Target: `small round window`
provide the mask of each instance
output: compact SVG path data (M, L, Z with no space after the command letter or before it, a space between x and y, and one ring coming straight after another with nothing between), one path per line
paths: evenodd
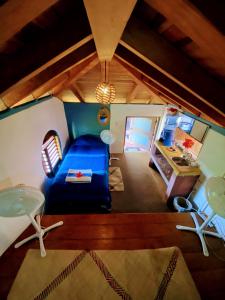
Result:
M45 136L45 137L42 144L42 153L41 151L42 157L42 164L45 172L48 177L50 177L54 176L56 170L59 163L62 158L62 154L61 150L60 141L56 131L52 130L50 130Z

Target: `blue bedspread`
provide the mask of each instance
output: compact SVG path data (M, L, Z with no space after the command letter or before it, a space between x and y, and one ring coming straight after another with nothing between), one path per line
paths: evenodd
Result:
M111 206L111 199L109 190L108 175L108 171L109 155L108 146L105 144L97 137L89 135L78 137L70 147L56 175L48 195L46 203L45 212L47 214L60 214L75 213L80 211L103 210L110 210ZM65 179L69 169L92 169L92 179L91 183L69 183L65 181Z

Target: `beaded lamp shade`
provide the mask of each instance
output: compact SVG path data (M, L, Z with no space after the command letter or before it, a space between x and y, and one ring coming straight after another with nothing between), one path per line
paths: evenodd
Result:
M98 102L104 104L108 104L112 103L115 99L115 89L114 85L104 82L97 84L96 93L96 98Z
M109 69L109 63L108 61L104 61L105 62L101 63L102 82L101 82L97 85L96 92L96 99L99 103L104 104L108 104L112 103L115 99L115 88L113 84L109 83L108 77Z

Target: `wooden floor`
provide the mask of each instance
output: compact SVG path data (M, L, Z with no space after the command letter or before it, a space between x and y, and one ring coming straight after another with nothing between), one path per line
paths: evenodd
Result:
M193 233L179 231L175 228L175 224L192 225L192 221L189 214L166 213L158 213L146 214L120 214L88 215L52 216L43 216L42 223L45 227L60 220L64 220L64 225L50 232L45 239L45 245L47 249L147 249L174 246L178 246L181 250L198 289L203 299L224 299L225 291L225 262L218 259L211 254L210 257L203 257L199 240ZM28 248L39 248L38 241L33 241L16 250L12 246L6 251L0 259L0 300L6 299L9 290ZM33 232L33 228L29 227L19 239L23 238ZM22 294L17 300L23 299ZM215 241L212 237L210 243Z
M164 212L169 210L166 204L165 194L166 190L166 185L161 177L158 172L149 167L150 153L146 152L126 152L123 154L116 154L111 156L115 157L119 157L120 160L112 160L112 166L120 167L122 173L124 184L124 192L111 192L112 198L112 212Z

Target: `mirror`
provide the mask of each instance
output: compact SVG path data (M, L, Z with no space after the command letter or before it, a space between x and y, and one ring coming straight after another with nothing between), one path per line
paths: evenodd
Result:
M201 122L197 120L195 120L191 131L190 135L196 139L197 140L201 142L203 142L204 139L209 128L209 126L204 123Z
M209 128L209 126L204 123L194 119L186 115L182 114L180 114L180 118L178 127L200 142L202 143L204 139Z
M106 107L102 107L101 109L100 107L97 117L98 121L100 125L105 126L109 124L110 118L110 112L108 108Z

